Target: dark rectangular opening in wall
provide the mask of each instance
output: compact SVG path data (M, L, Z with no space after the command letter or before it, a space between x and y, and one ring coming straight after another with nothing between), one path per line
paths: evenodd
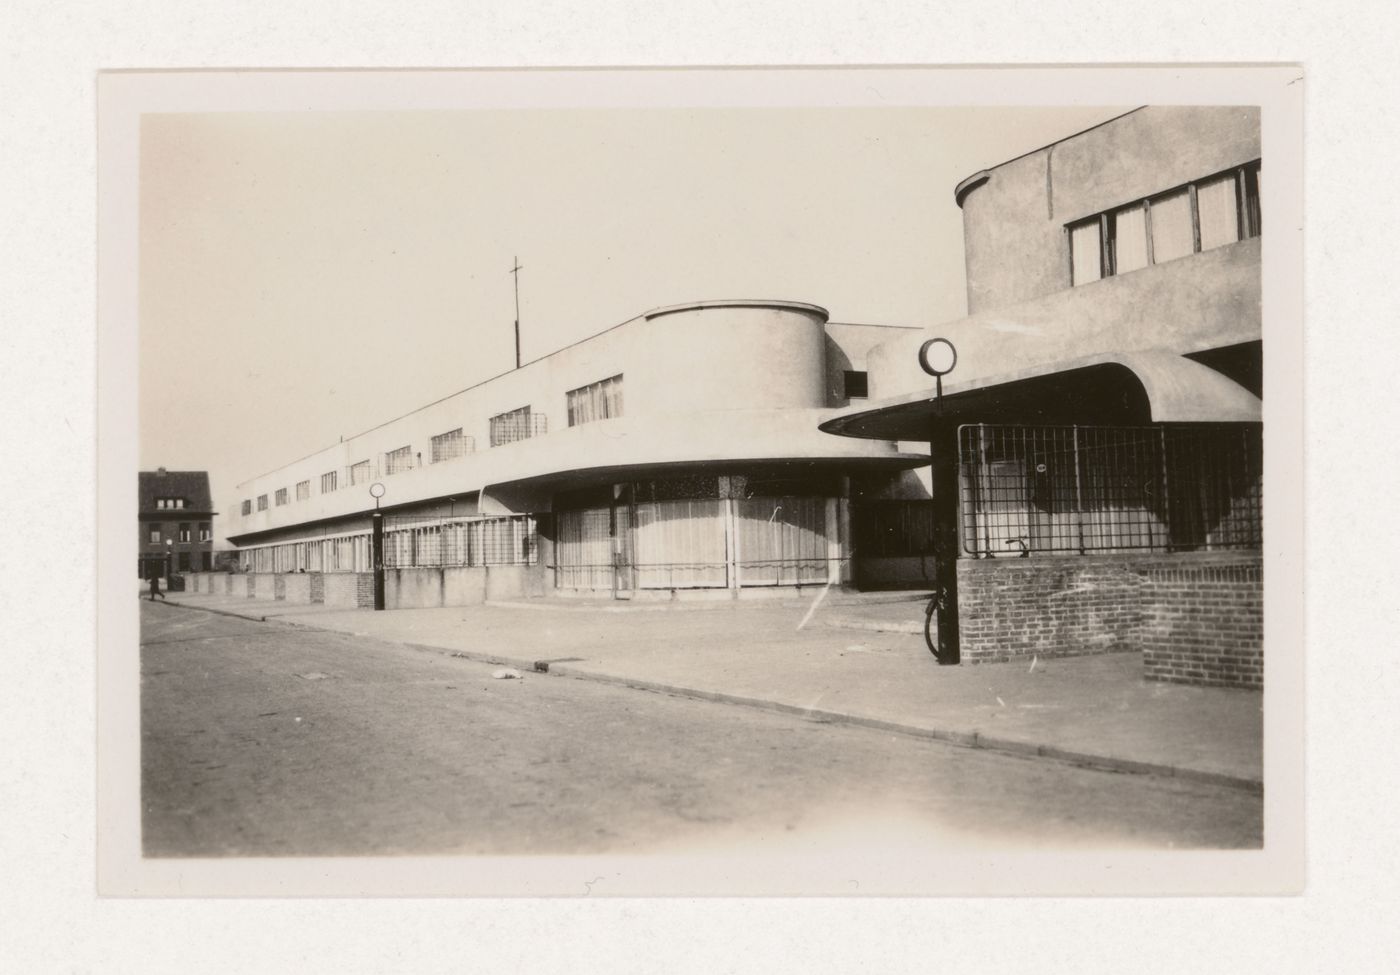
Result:
M868 398L868 374L864 371L854 371L846 370L844 374L844 383L845 395L847 399Z

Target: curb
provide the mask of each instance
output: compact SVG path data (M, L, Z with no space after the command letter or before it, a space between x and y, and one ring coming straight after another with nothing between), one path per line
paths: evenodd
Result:
M923 727L837 711L808 708L781 702L585 670L557 661L510 657L365 634L370 638L424 652L499 666L512 667L520 671L596 682L692 699L733 705L795 716L814 721L863 727L969 748L982 749L1023 758L1038 758L1077 766L1122 773L1152 775L1233 788L1262 796L1265 787L1259 779L1071 750L1048 745L983 735L979 732ZM173 602L167 604L260 622L268 622L345 635L345 631L301 621L289 621Z
M987 750L1023 758L1039 758L1082 767L1131 774L1155 775L1227 787L1262 795L1263 782L1253 778L1109 756L969 732L916 726L843 712L809 708L718 691L711 691L580 669L550 661L510 657L404 641L387 640L412 649L535 673L595 682L717 703L722 703L795 716L820 722L858 726L964 747Z
M205 606L197 606L178 601L167 600L166 605L200 611L258 622L268 622L268 616L236 612L232 610Z

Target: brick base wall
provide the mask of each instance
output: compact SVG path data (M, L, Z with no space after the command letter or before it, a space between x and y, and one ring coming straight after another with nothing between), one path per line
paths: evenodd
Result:
M374 578L373 573L358 573L357 577L356 604L358 608L374 608Z
M1263 687L1263 611L1261 566L1257 559L1251 563L1151 567L1143 573L1141 638L1147 678L1195 684Z
M1262 576L1259 556L1234 553L1188 553L1177 555L1131 555L973 560L960 560L958 573L962 660L970 663L1002 661L1036 655L1049 657L1142 650L1146 678L1178 682L1258 687L1262 685Z
M325 583L323 574L319 572L310 574L310 602L313 604L323 604L326 600Z

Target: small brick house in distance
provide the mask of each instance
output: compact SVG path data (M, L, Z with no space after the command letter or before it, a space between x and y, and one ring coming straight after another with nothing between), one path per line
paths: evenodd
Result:
M153 575L164 578L171 572L209 571L213 562L212 520L215 515L207 471L169 471L162 466L155 471L140 471L138 494L139 503L138 572L143 580Z

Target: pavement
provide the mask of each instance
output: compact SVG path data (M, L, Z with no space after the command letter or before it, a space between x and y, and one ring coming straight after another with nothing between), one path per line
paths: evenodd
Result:
M830 594L823 598L618 606L593 600L553 599L479 606L384 611L349 610L224 595L169 592L168 603L251 619L364 636L509 667L787 713L1036 758L1136 773L1169 775L1263 792L1262 694L1255 690L1177 685L1143 679L1141 656L1136 652L939 667L923 643L923 603L917 594Z

